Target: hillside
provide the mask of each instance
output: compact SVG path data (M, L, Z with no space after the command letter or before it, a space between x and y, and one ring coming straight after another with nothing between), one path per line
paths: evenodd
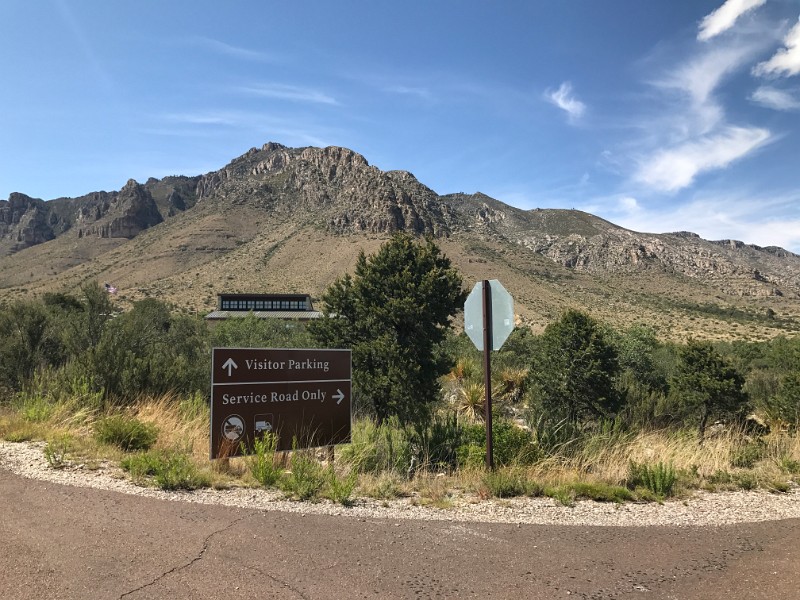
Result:
M691 233L647 234L626 230L595 216L575 210L539 209L523 211L479 193L439 195L405 171L380 171L359 154L343 148L289 148L271 143L243 154L219 170L196 177L173 176L140 184L131 180L119 192L94 192L81 197L45 201L16 193L0 203L0 300L9 300L53 290L74 290L87 280L110 281L119 288L121 305L148 296L164 299L185 310L203 312L213 309L217 293L225 291L299 291L318 296L335 278L352 269L359 251L372 252L394 231L403 230L434 237L463 274L467 287L482 278L499 278L515 298L520 321L539 329L568 307L578 307L614 324L649 323L668 338L761 339L800 329L800 257L780 248L762 248L735 241L706 241Z

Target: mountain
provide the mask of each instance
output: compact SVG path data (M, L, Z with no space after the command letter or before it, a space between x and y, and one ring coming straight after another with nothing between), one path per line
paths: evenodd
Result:
M514 296L520 321L539 330L568 307L580 308L616 325L651 324L665 337L680 339L690 336L718 339L763 339L800 329L800 256L776 247L763 248L732 240L706 241L691 233L649 234L630 231L582 211L554 209L521 210L479 193L439 195L405 171L381 171L356 152L343 148L292 148L270 143L245 153L217 171L194 177L174 176L140 183L130 180L119 192L95 192L79 197L45 201L16 193L0 203L0 299L9 300L53 290L75 290L86 280L112 281L120 290L119 302L123 303L150 296L165 299L184 309L201 312L212 310L219 292L305 292L317 298L333 280L352 268L360 251L374 252L392 232L402 230L433 237L464 275L466 285L483 278L499 278Z

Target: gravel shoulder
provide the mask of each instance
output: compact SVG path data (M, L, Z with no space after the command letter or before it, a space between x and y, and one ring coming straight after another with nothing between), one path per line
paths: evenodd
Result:
M412 519L441 521L586 526L713 526L800 518L800 490L795 486L787 493L776 494L763 491L745 491L714 493L698 492L687 500L669 501L662 504L646 503L609 504L590 501L579 501L570 507L560 505L551 499L523 498L477 501L463 497L454 498L451 508L435 508L416 505L411 498L388 501L357 499L353 506L347 507L327 501L313 503L286 501L279 492L251 488L213 489L171 492L137 486L127 479L118 468L106 464L92 471L79 464L55 470L49 466L43 453L44 443L12 443L0 441L0 468L23 477L72 486L108 490L172 501L222 505L262 510L312 514L349 516L364 519Z

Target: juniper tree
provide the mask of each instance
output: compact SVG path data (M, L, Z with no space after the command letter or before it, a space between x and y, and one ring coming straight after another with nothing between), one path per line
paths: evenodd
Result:
M697 420L699 437L702 442L708 421L712 418L728 418L743 414L747 409L747 394L743 391L744 377L715 350L709 342L690 341L680 352L677 371L672 380L672 392L677 395L686 415Z
M347 274L333 283L322 296L324 317L310 324L310 333L326 348L352 348L354 392L357 402L371 406L378 421L382 422L395 415L404 423L419 423L428 413L439 392L439 379L450 367L449 361L439 350L451 318L463 305L465 298L460 275L432 240L417 241L409 234L397 233L373 255L359 254L353 276Z

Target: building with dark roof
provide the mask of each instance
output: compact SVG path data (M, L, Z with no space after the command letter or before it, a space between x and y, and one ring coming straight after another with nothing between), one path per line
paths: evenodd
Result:
M218 299L218 308L204 317L209 321L218 321L233 318L243 317L251 313L258 318L267 319L271 318L289 320L307 320L316 319L322 316L321 312L314 310L310 295L304 294L219 294Z

